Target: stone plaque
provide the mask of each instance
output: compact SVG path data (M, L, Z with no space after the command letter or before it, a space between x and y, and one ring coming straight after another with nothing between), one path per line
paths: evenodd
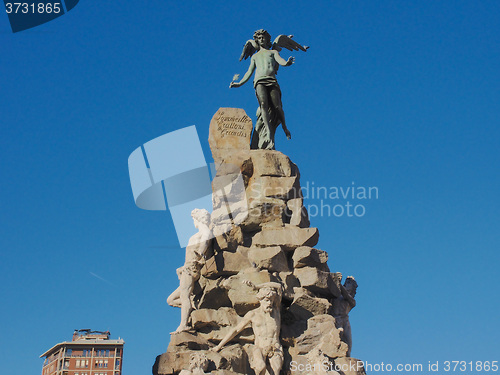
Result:
M252 122L243 109L237 108L220 108L214 115L210 123L209 136L209 144L213 155L216 162L226 158L236 151L245 151L250 149L250 142L252 127Z

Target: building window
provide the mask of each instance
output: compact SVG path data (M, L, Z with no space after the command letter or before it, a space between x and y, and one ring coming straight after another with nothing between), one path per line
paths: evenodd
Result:
M108 360L106 360L108 359L104 360L104 367L107 368L108 366Z
M115 369L118 369L120 365L120 360L118 359L116 359L115 364Z
M72 349L67 349L66 352L66 356L67 356L71 357L72 355Z

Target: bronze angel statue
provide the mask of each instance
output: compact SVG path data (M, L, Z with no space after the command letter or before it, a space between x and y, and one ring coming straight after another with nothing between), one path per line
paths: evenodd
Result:
M291 66L294 62L294 56L285 61L279 54L282 49L307 51L309 47L303 46L292 39L294 35L279 35L271 44L271 35L265 30L261 29L254 32L253 40L247 40L240 57L240 61L251 56L251 62L248 70L239 82L232 81L229 88L238 87L247 82L255 71L254 86L259 104L257 112L257 120L251 142L251 149L274 149L274 136L277 127L281 124L288 139L291 139L291 134L286 125L281 99L281 91L276 76L279 66ZM235 80L239 77L235 75Z

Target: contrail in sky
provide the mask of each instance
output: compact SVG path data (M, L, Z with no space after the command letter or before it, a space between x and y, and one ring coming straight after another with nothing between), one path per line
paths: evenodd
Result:
M107 283L112 286L116 286L110 282L102 277L94 273L89 271L90 274L96 278Z

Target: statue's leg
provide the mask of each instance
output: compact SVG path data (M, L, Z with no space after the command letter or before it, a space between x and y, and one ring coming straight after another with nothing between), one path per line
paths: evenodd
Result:
M284 112L282 108L281 93L279 87L273 86L271 88L270 94L272 106L276 111L279 119L282 124L285 129L286 125Z
M180 299L180 287L178 287L175 291L171 293L169 297L167 299L167 303L171 306L175 307L179 307L181 306Z
M269 360L272 371L273 371L273 375L279 375L283 364L283 359L282 355L275 353Z
M352 348L352 339L351 326L349 320L347 320L343 328L344 328L344 333L343 331L344 336L344 340L348 346L347 357L350 357L351 352Z
M268 130L269 129L269 95L267 87L261 84L257 84L256 89L255 87L257 97L261 111L261 114L264 124Z
M255 347L252 351L252 357L250 361L250 365L254 371L256 375L265 375L266 371L266 363L261 351L259 348Z
M180 285L181 314L181 321L177 331L178 332L186 330L190 327L188 325L188 321L191 311L192 311L191 296L194 286L194 279L188 270L184 270L181 276Z

